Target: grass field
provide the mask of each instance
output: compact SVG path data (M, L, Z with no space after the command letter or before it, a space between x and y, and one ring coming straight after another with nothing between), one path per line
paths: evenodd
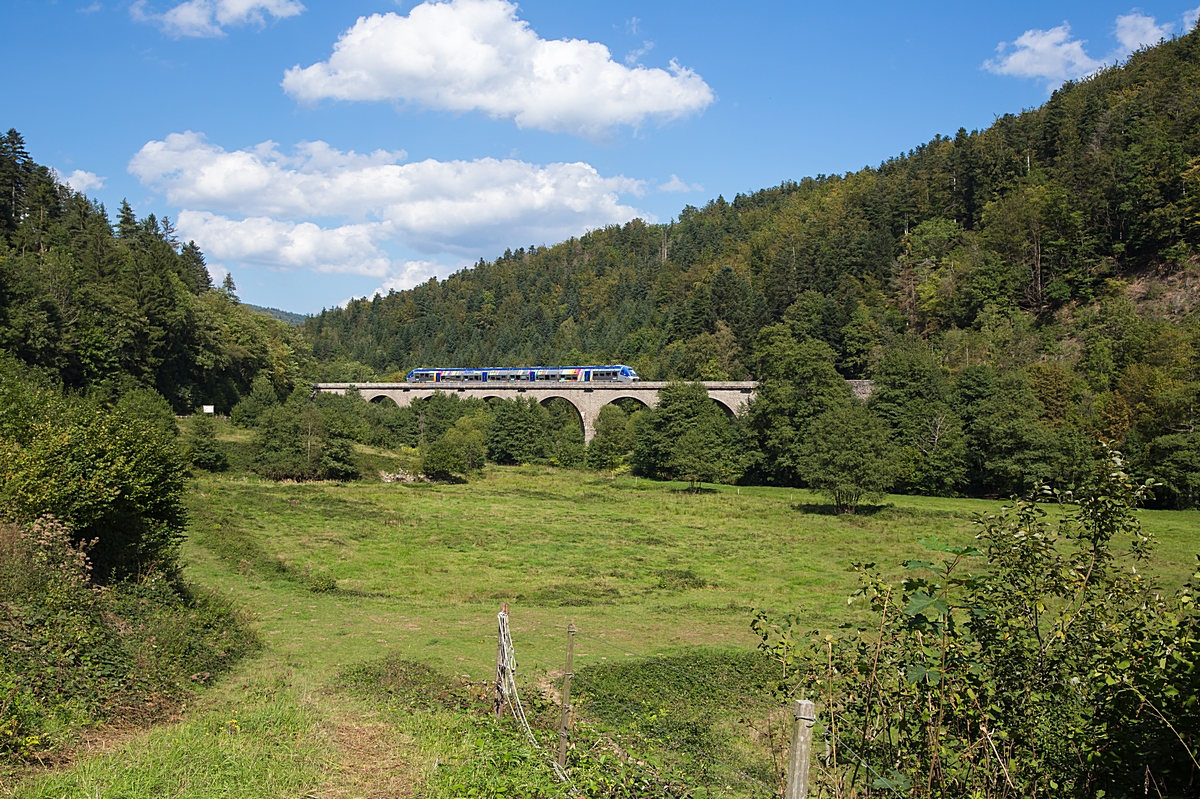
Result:
M577 624L576 668L642 662L624 653L674 653L752 650L757 640L748 626L754 609L799 614L814 627L833 627L859 612L845 600L854 587L851 561L875 561L887 570L920 552L919 537L965 542L973 535L972 514L997 510L1001 502L895 496L867 515L834 516L811 493L787 489L722 487L691 495L684 486L531 467L489 468L484 478L465 484L276 484L244 476L199 478L188 495L193 527L183 552L189 580L226 594L246 609L266 643L265 654L199 697L179 721L114 742L112 752L82 759L67 770L28 779L11 790L18 796L301 796L460 795L465 784L491 785L486 795L522 795L517 783L486 783L496 772L547 770L537 761L495 766L513 738L469 708L494 670L496 611L508 601L523 680L535 692L563 662L566 624ZM349 690L339 675L360 664L385 660L426 664L459 684L459 705L418 709ZM1159 538L1153 568L1167 589L1179 585L1200 545L1200 513L1143 511L1143 526ZM460 777L447 783L447 762Z

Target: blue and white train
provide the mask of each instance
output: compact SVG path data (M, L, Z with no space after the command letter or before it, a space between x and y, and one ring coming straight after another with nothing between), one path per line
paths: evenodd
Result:
M639 377L635 370L626 365L594 365L590 366L450 368L418 368L410 371L406 378L408 383L455 383L460 384L502 382L506 383L577 382L637 382Z

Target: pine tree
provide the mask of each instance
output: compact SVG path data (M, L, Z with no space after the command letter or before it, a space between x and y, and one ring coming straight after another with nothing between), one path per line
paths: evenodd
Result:
M231 273L226 273L221 286L221 292L232 301L239 302L239 299L236 293L236 286L232 277Z
M9 235L15 231L23 215L25 204L25 196L32 180L36 166L30 157L21 134L14 129L9 129L0 140L0 232Z
M207 268L203 254L194 241L190 241L180 250L180 260L182 264L184 281L193 292L197 295L213 289L212 278Z
M134 211L126 199L122 199L118 214L117 231L118 238L127 241L131 241L134 239L141 228Z

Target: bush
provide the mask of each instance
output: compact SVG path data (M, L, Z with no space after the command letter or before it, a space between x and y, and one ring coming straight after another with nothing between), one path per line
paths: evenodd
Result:
M117 713L153 714L163 712L195 685L203 683L258 645L254 637L221 597L187 589L160 573L101 589L92 586L86 548L75 545L67 528L48 516L25 528L12 524L0 525L0 641L0 697L0 756L25 758L61 743L70 730Z
M462 450L444 437L423 448L421 461L423 474L430 479L448 481L467 472Z
M208 414L201 413L194 416L189 427L186 443L189 460L193 466L207 471L218 472L226 470L229 466L228 459L217 437L214 422Z
M336 417L330 423L321 407L308 400L304 392L298 391L283 405L267 409L260 417L255 439L256 454L251 468L257 473L274 480L355 479L359 474L352 441L338 426Z
M31 425L26 442L0 441L0 455L5 463L0 491L15 519L26 522L50 513L69 527L77 543L95 541L90 550L97 580L123 579L160 568L170 568L187 519L182 499L184 472L183 460L173 432L156 419L139 416L120 406L112 411L85 405L69 406L61 404Z
M485 464L486 450L485 444L486 432L490 419L484 415L461 416L455 423L440 439L425 447L422 453L422 473L433 480L450 480L482 470Z
M1141 529L1134 511L1150 489L1131 480L1120 453L1108 451L1089 488L1076 498L1041 488L1037 499L1062 502L1068 511L1055 528L1032 499L978 518L980 547L954 547L931 538L921 541L931 554L905 563L909 575L899 584L887 583L871 564L856 564L862 586L855 596L870 602L873 619L853 631L796 635L797 618L771 619L760 613L754 622L764 650L790 671L780 690L824 698L820 721L881 773L877 780L844 754L818 771L831 795L853 795L865 790L894 788L912 796L1142 796L1152 784L1158 796L1197 796L1195 751L1200 741L1200 616L1195 605L1200 573L1172 600L1144 572L1153 542Z

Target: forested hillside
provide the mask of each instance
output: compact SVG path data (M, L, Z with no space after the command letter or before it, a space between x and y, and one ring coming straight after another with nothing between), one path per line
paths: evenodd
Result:
M201 252L192 242L180 244L167 217L137 219L128 204L121 204L114 229L105 208L58 182L52 171L33 162L19 133L12 129L0 139L0 347L28 364L48 371L71 390L131 382L157 389L179 413L211 402L228 412L258 373L265 370L278 390L288 390L305 368L308 348L290 326L239 306L232 283L214 289Z
M1063 87L1040 109L1000 118L985 131L940 137L871 169L803 180L681 211L678 220L662 226L632 222L559 244L518 249L440 282L326 312L309 323L318 357L356 359L384 373L419 365L622 360L637 365L649 377L742 376L752 371L755 337L764 325L791 320L835 348L843 374L866 377L878 363L878 349L911 332L933 343L951 366L1053 355L1082 334L1098 301L1130 295L1116 282L1178 272L1188 264L1200 239L1200 34L1195 33L1134 55L1127 64ZM1089 379L1102 384L1125 364L1104 364L1093 343L1083 354Z
M1197 387L1196 254L1200 239L1200 31L1133 54L1127 63L1061 88L1040 108L1000 118L986 130L939 137L879 166L841 175L811 178L687 209L667 225L632 222L551 246L524 247L440 281L324 312L307 323L315 357L356 373L397 374L413 366L601 362L629 362L647 379L751 377L786 383L798 379L788 358L831 363L844 378L874 378L880 388L871 407L907 456L900 483L911 491L1013 491L1031 472L1069 484L1080 471L1097 436L1127 447L1139 467L1166 476L1171 501L1190 505L1196 488L1197 452L1193 408ZM751 474L768 481L803 482L790 455L806 424L793 407L768 416L769 395L759 402Z

